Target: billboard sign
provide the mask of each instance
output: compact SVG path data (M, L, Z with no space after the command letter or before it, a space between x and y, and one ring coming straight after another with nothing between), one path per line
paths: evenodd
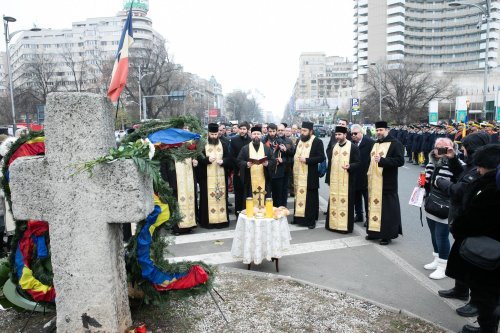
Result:
M428 119L429 124L433 125L437 125L438 123L438 101L430 101L429 104L429 121Z
M216 108L211 108L209 111L209 116L210 118L214 118L218 117L218 111L220 111Z
M467 121L467 114L470 103L470 101L467 96L457 96L456 99L456 105L455 109L456 113L456 121L458 122L462 122L462 123Z
M354 111L358 111L360 109L359 104L359 98L352 98L351 101L351 110Z

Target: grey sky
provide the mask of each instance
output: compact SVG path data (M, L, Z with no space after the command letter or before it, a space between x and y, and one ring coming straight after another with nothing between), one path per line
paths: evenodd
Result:
M271 110L279 119L291 94L298 72L298 60L301 52L324 52L328 55L335 55L352 57L353 35L353 0L347 0L214 0L149 0L149 16L153 21L153 27L168 40L168 47L176 62L182 64L186 70L208 79L213 74L222 85L225 94L235 89L258 90L264 97L261 101L264 110ZM123 0L14 0L1 0L0 13L15 17L18 21L10 25L11 31L30 28L34 23L43 28L70 28L72 22L92 17L114 16L122 7ZM2 37L1 50L6 49Z

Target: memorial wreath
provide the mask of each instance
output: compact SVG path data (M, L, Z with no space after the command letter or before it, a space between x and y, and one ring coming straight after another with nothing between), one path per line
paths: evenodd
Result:
M151 121L143 124L124 139L118 148L112 148L108 155L72 166L76 173L87 171L91 174L94 167L99 164L108 163L121 159L131 159L140 171L149 175L153 182L154 196L154 209L144 221L138 222L136 232L127 245L126 264L129 281L133 287L142 291L145 303L158 303L169 298L191 296L210 291L215 275L214 268L202 262L187 262L171 263L164 257L168 245L164 237L170 228L181 220L176 200L169 186L161 177L159 168L160 160L181 161L187 158L196 158L204 149L203 140L199 140L201 135L183 131L180 135L177 129L187 127L196 133L201 133L201 125L197 118L189 116L172 118L167 121ZM16 230L12 241L13 247L9 260L11 268L11 281L18 286L18 291L25 297L40 302L54 302L55 294L52 281L53 276L50 260L50 245L47 221L16 221ZM43 132L31 132L26 137L18 138L4 158L2 185L7 200L11 206L9 183L9 166L17 157L43 155L45 151ZM173 140L153 144L147 138L156 133L170 135L169 130L175 130Z

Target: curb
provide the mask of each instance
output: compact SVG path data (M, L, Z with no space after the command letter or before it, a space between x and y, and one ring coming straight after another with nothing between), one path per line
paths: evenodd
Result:
M438 324L413 313L404 309L400 309L373 300L347 291L329 287L310 282L300 279L294 278L290 276L271 273L267 273L236 268L223 266L218 265L217 270L241 274L242 275L253 276L275 280L281 280L290 281L316 288L351 297L358 300L372 304L390 312L398 314L401 314L418 319L429 324L436 326L445 331L450 333L454 332Z

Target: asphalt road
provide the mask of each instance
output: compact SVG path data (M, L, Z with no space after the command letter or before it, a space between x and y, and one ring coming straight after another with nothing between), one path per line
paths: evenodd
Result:
M442 299L437 294L437 290L452 287L454 282L448 278L436 281L428 278L429 271L423 270L423 265L431 261L433 252L428 228L426 224L422 227L418 208L408 205L409 197L416 183L422 167L411 165L405 165L399 169L399 195L402 215L403 235L387 246L381 246L377 242L364 240L366 233L361 223L356 223L354 234L344 235L330 232L324 229L325 216L321 213L316 229L312 230L291 226L292 248L289 254L280 259L280 274L292 277L319 286L353 294L369 300L411 313L427 320L438 324L451 331L459 331L463 325L470 322L454 313L455 308L464 304L464 302ZM199 228L189 235L178 236L169 248L173 260L204 260L209 263L243 269L248 267L230 256L231 245L235 226L234 215L230 215L231 221L229 228L215 231ZM320 210L325 212L328 199L328 187L323 180L320 190ZM253 265L252 270L277 274L273 263L264 262L260 265ZM288 198L288 208L293 208L293 198ZM322 139L326 146L329 140L328 136Z

